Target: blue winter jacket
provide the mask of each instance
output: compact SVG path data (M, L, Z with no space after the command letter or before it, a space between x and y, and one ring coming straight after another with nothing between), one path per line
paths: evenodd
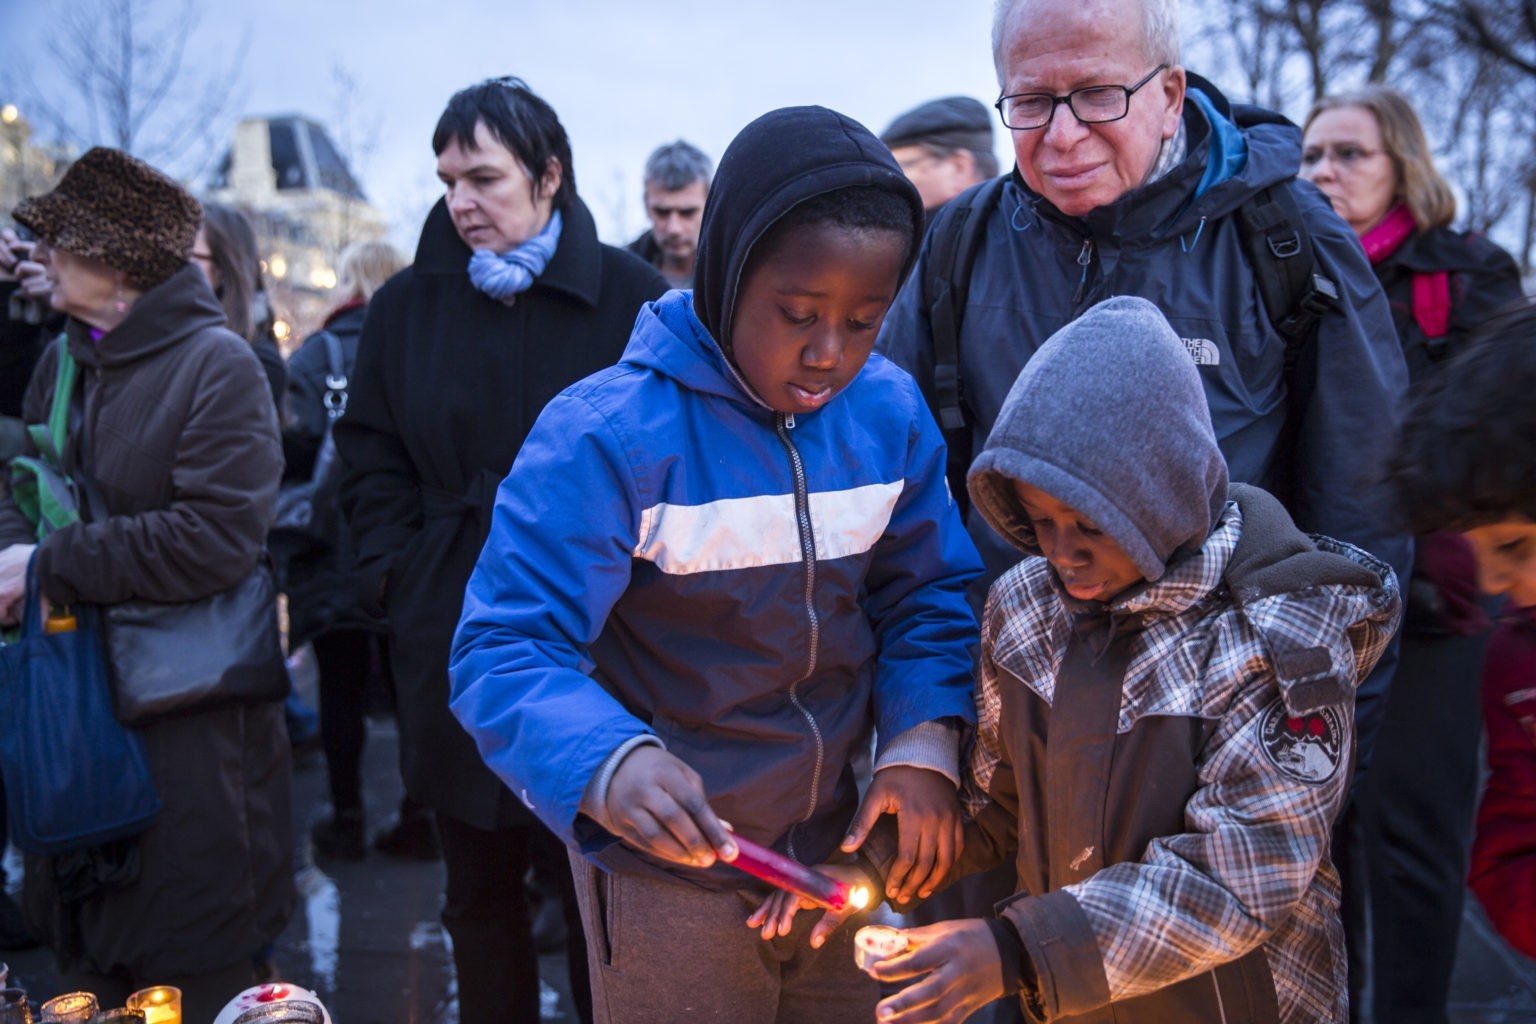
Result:
M577 812L584 791L603 760L623 742L649 732L700 774L713 809L743 834L813 863L833 853L857 805L850 760L875 728L882 741L940 717L971 723L975 623L964 594L981 567L944 482L944 445L912 378L877 355L842 393L811 416L773 413L749 394L693 311L692 293L675 291L642 309L622 362L565 390L542 413L497 496L490 537L469 583L451 659L452 708L492 767L555 833L609 869L642 870L641 856ZM698 869L644 862L707 886L735 885L741 876L727 868Z

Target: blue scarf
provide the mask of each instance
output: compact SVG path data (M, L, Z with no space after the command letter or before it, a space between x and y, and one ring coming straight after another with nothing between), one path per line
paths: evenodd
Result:
M468 272L474 286L490 297L511 306L517 294L527 290L537 276L543 272L557 247L562 228L562 218L559 210L554 210L546 227L537 235L505 254L497 254L487 249L476 250L469 261Z

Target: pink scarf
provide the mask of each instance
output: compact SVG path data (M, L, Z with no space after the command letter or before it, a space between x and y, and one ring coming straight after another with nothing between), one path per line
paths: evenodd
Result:
M1372 265L1382 262L1400 247L1416 230L1417 226L1412 214L1406 204L1400 203L1389 211L1382 220L1359 238Z

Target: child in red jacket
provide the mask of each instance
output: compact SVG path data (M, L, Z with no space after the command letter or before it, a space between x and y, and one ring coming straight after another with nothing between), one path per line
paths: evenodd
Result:
M1536 306L1525 304L1489 322L1469 350L1446 368L1435 389L1418 397L1408 418L1394 469L1405 507L1418 529L1458 529L1469 541L1477 558L1480 584L1488 593L1505 595L1511 610L1490 640L1485 665L1483 703L1488 739L1488 781L1478 815L1469 883L1497 929L1517 950L1536 958L1536 404L1530 400L1536 385Z

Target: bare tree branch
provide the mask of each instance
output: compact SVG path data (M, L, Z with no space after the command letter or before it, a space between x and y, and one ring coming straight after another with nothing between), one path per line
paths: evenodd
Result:
M205 167L221 143L236 101L236 88L249 51L248 30L233 54L221 53L216 67L196 70L188 61L202 12L194 0L81 0L60 6L53 29L43 43L57 73L46 90L39 83L24 79L18 92L36 125L48 125L60 140L86 147L99 144L117 146L160 166L185 174L187 166Z

